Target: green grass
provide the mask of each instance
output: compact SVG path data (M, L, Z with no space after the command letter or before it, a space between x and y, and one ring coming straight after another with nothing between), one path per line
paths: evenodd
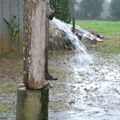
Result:
M89 30L87 31L95 30L99 33L106 35L119 36L120 36L120 22L105 21L98 21L84 20L85 21L80 20L76 20L76 25L83 27L83 28Z
M104 35L102 36L106 36L105 37L102 43L99 43L95 45L95 50L103 53L120 53L120 22L106 21L97 21L87 20L83 21L81 20L77 20L76 23L76 25L80 26L85 29L89 31L95 30L98 33Z
M0 105L0 113L3 112L10 112L10 108L8 106L4 105Z
M98 43L95 47L96 50L101 52L104 53L112 53L113 54L120 53L120 40L107 40L101 43Z
M0 58L9 59L22 59L23 56L22 53L19 53L12 52L8 53L2 53L4 54L0 53Z

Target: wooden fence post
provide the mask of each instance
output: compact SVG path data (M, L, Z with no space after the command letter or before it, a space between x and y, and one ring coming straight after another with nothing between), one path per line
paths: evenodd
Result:
M48 120L48 106L49 90L44 87L45 73L46 52L47 48L46 38L48 41L47 34L48 34L46 28L46 22L50 16L51 19L51 13L48 17L47 14L47 0L24 0L24 60L23 58L24 67L23 86L19 85L17 91L17 107L16 120Z
M24 82L27 89L38 89L42 88L44 84L45 74L45 48L46 30L46 0L24 0Z

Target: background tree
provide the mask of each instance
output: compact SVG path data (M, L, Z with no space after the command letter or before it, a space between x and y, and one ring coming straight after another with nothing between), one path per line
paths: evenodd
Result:
M110 14L110 10L108 9L110 9L110 5L111 1L109 0L104 0L103 5L103 12L101 14L101 19L110 20L111 18Z
M120 0L112 0L110 6L110 13L114 20L120 20Z
M75 7L75 2L77 1L73 0L69 0L69 10L71 18L75 16L75 8L74 5Z
M78 19L81 17L79 17L80 13L80 0L69 0L69 9L71 17L74 17Z
M80 4L80 15L81 19L97 19L100 15L103 9L102 5L103 5L104 0L82 0Z
M55 11L55 17L59 19L64 21L65 22L70 23L71 19L69 9L69 0L50 0L50 2L53 7Z

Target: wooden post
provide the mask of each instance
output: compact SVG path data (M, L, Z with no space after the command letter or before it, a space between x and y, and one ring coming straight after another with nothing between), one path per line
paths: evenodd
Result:
M73 17L73 25L72 32L75 33L75 17Z
M24 0L24 83L27 89L38 89L42 88L44 84L45 74L45 48L46 30L46 0Z

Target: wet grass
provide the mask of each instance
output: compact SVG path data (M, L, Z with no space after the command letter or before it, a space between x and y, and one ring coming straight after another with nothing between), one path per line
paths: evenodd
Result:
M120 40L107 40L102 43L98 43L95 47L96 50L101 52L104 53L117 54L118 53L119 55L120 51Z
M0 53L0 60L1 58L4 59L2 58L7 59L22 59L23 55L21 52L17 53L18 52L12 52L8 53Z
M105 21L96 21L86 20L82 21L78 20L76 22L77 25L83 27L83 28L89 30L87 31L95 30L99 33L106 35L107 35L117 36L115 35L119 36L120 34L120 22Z
M0 105L0 112L3 112L1 113L6 112L10 112L11 111L9 107L6 105Z
M50 109L57 111L60 110L69 109L69 105L61 101L56 101L58 102L50 102L49 105Z
M95 44L94 46L94 50L97 51L104 53L115 54L116 54L120 53L120 22L106 21L89 21L91 20L79 21L77 19L76 24L78 25L89 31L92 31L93 30L100 34L102 34L104 37L103 42Z
M64 49L66 50L59 50L51 51L50 49L49 53L49 57L54 57L62 55L61 56L71 55L69 54L74 54L75 53L74 50L68 50Z
M10 80L0 80L0 93L7 93L5 94L10 93L16 93L16 81L14 80L8 79Z
M16 73L17 70L17 74L21 74L22 76L23 71L23 67L22 62L18 64L14 64L10 66L13 72Z

